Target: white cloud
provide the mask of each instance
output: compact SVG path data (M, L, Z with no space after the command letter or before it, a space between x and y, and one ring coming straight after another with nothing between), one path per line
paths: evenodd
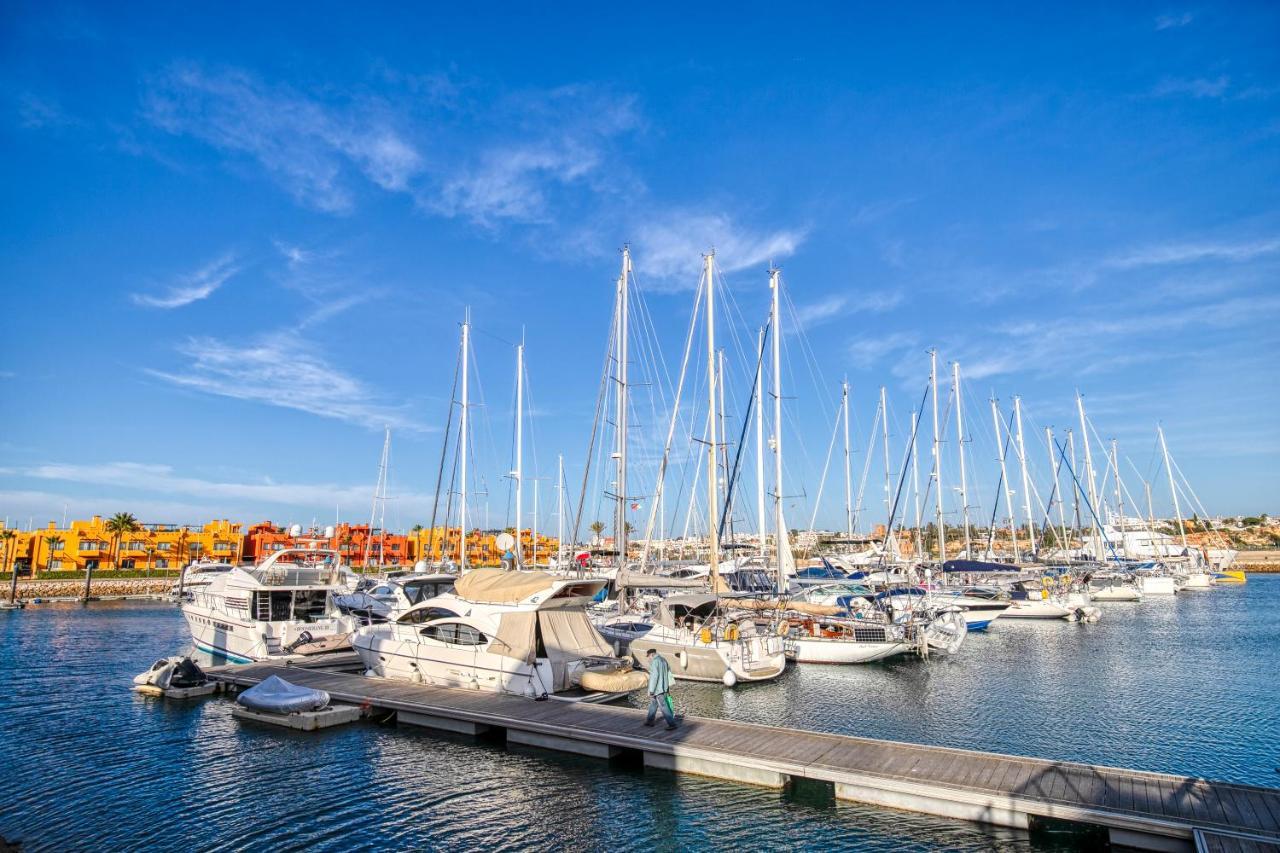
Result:
M894 332L886 334L872 334L866 337L860 337L852 341L848 348L849 356L855 367L862 369L868 369L884 358L920 346L917 334L905 332Z
M210 394L300 411L373 429L385 426L416 431L425 429L402 407L392 407L379 401L376 394L357 379L335 368L312 345L295 334L277 333L253 343L239 344L208 338L192 338L178 349L192 362L181 371L146 370L148 374L181 387Z
M1194 15L1190 12L1184 12L1182 13L1167 13L1158 15L1155 19L1155 29L1158 31L1183 27L1189 25L1194 19Z
M1152 90L1152 94L1158 97L1163 97L1184 95L1199 99L1208 98L1219 98L1225 94L1230 84L1230 78L1224 74L1214 78L1166 78L1160 81Z
M759 230L741 227L725 214L682 211L648 218L637 228L634 243L637 268L651 278L664 279L680 288L696 287L703 254L714 247L718 270L730 272L750 267L761 267L792 255L807 235L803 229Z
M160 295L142 294L131 294L131 299L137 304L148 307L167 309L182 307L207 298L227 281L239 272L239 267L235 266L236 257L232 254L228 253L195 271L178 277L165 294Z
M803 328L810 328L840 317L863 313L881 313L891 310L902 303L904 296L901 291L894 290L863 292L854 297L844 294L834 294L816 302L796 307L796 322Z
M1178 242L1153 245L1124 252L1106 259L1102 265L1114 269L1131 269L1143 267L1213 261L1242 262L1280 252L1280 238L1269 238L1260 240L1241 242Z
M336 505L357 513L366 512L373 496L373 484L347 485L328 483L278 483L266 478L255 483L181 475L170 466L127 462L111 462L98 464L51 463L4 470L5 475L46 482L58 482L78 485L75 495L38 490L16 490L0 492L0 503L10 515L34 514L39 518L60 516L65 502L72 514L81 517L115 511L123 506L148 521L203 521L217 517L260 518L286 510L309 514L322 510L327 518ZM431 495L411 492L397 492L393 494L402 517L416 518L430 510Z
M250 156L301 203L328 212L346 212L353 204L348 174L353 171L386 190L403 192L425 164L417 149L397 129L389 112L378 102L361 98L331 105L284 86L272 86L241 70L209 73L196 66L177 66L155 81L147 97L147 113L153 123L172 134L193 136L221 149Z

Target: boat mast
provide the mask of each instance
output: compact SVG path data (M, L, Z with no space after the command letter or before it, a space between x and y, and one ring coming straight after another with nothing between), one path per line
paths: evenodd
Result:
M1168 476L1180 536L1184 551L1189 548L1179 502L1172 469L1170 465L1166 442L1162 426L1157 426L1164 463Z
M885 474L885 488L886 534L890 547L890 555L894 557L897 553L897 539L892 534L890 527L892 522L891 518L893 499L891 481L891 466L889 448L889 436L887 416L886 388L882 385L880 391L880 404L883 415L882 420L883 451Z
M515 468L514 475L516 492L515 509L515 563L517 568L522 567L524 563L522 532L522 511L523 505L522 492L523 484L522 451L523 442L522 437L523 405L524 349L523 332L522 341L517 347L516 419L515 428Z
M718 593L720 584L719 567L717 474L716 410L717 400L716 388L714 262L714 249L704 256L705 274L707 290L707 361L709 410L707 427L709 435L707 446L709 574L712 594Z
M1073 519L1073 530L1082 534L1082 527L1079 503L1080 492L1074 485L1071 490L1072 491ZM1067 429L1068 450L1070 458L1071 471L1074 473L1079 470L1074 441L1074 430L1070 428Z
M917 430L918 413L913 409L911 413L911 433L913 438L911 452L913 488L914 494L915 524L915 542L917 559L921 562L925 559L922 534L922 511L919 481Z
M1117 515L1116 530L1120 538L1123 556L1128 557L1127 538L1124 534L1124 509L1122 493L1122 485L1119 472L1118 463L1117 440L1113 438L1111 442L1111 463L1115 478L1114 489Z
M725 527L727 531L727 541L731 543L735 542L732 517L732 505L733 495L727 490L730 476L730 468L728 454L728 436L725 419L726 411L724 395L725 384L724 379L724 365L725 353L722 347L718 352L719 416L720 423L719 428L722 439L721 456L721 463L726 489L726 494L724 510L725 516Z
M930 349L933 423L933 477L936 494L936 509L937 537L939 552L939 562L943 564L946 560L946 551L941 473L940 436L940 425L938 404L937 363L936 349Z
M462 330L462 371L461 394L460 433L461 456L460 461L460 541L459 545L460 559L460 574L467 570L467 473L468 453L469 399L468 395L470 316L468 307L465 312Z
M1084 455L1085 471L1088 489L1088 497L1095 520L1092 525L1093 534L1091 538L1093 545L1093 554L1095 559L1102 560L1103 556L1100 536L1102 532L1098 528L1097 515L1098 499L1088 430L1082 397L1077 390L1076 399L1081 433L1084 446Z
M958 361L953 363L953 392L956 408L957 439L959 452L960 491L962 506L962 511L965 547L965 555L966 559L972 559L971 544L971 537L967 485L966 463L964 445L963 418L962 414L963 410L960 381L960 367Z
M1002 432L1007 432L1007 428L1002 431L1003 423L999 413L997 401L994 397L990 400L996 440L997 450L999 454L1001 478L1004 488L1015 563L1019 562L1020 558L1015 513L1012 502L1013 497L1007 470L1006 457L1006 446L1002 436ZM994 530L991 537L994 539Z
M767 556L767 518L765 512L765 486L764 481L765 473L764 460L763 417L762 396L763 378L762 371L758 369L755 386L756 444L757 510L759 543L758 552L762 558ZM758 333L758 365L763 365L766 328L762 326Z
M782 426L780 350L782 336L780 322L780 289L779 270L774 268L770 270L770 287L772 291L771 320L773 337L772 354L774 421L774 430L771 443L774 455L775 469L775 532L778 569L777 590L779 596L786 588L785 568L783 564L783 549L789 550L783 510L783 487Z
M628 383L629 276L631 269L631 260L629 246L624 246L622 252L621 270L618 287L617 382L617 453L615 539L618 555L618 567L625 566L628 547L626 526L627 476Z
M563 566L563 486L564 482L563 461L563 453L558 455L557 476L557 547L556 560L557 566Z
M845 379L840 385L840 404L842 416L845 420L845 535L851 539L854 538L854 482L852 482L849 464L849 379Z
M1061 462L1059 454L1055 453L1055 443L1051 426L1045 428L1047 450L1049 455L1050 468L1053 472L1054 482L1054 489L1058 498L1058 504L1059 526L1062 538L1059 544L1059 551L1065 553L1066 545L1065 504L1061 491L1061 483L1060 476Z
M1021 473L1022 487L1030 553L1034 557L1038 551L1032 514L1030 489L1021 412L1020 396L1014 396L1015 420L1017 432L1016 437Z
M375 522L378 518L378 510L380 501L383 507L382 518L385 526L385 493L390 441L390 426L384 426L384 443L380 457L379 470L374 492L370 519L366 535L362 560L362 565L367 568L369 564L369 560ZM384 556L380 553L378 558L383 560Z

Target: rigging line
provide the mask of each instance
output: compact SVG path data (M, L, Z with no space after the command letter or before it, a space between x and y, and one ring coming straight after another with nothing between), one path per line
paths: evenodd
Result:
M1004 487L1004 466L1002 466L997 481L993 503L992 513L988 536L987 553L993 553L996 528L996 517L998 512L1000 497ZM1006 437L1001 456L1002 461L1007 462L1007 456L1012 440L1012 433L1013 413L1011 412L1005 429ZM1007 509L1010 514L1010 522L1012 528L1015 524L1013 513L1013 509L1010 505ZM997 450L999 443L999 438L997 434Z
M454 407L457 405L456 394L462 361L461 347L459 347L455 360L455 370L448 411L446 428L442 442L440 460L433 499L433 503L427 549L429 554L434 552L435 525L440 499L440 490L443 480L444 467L452 429Z
M595 451L595 446L608 386L609 372L608 366L611 360L615 339L618 312L620 308L615 297L615 305L601 372L601 377L589 443L586 456L587 462L584 468L579 502L572 531L572 539L575 545L580 541L579 536L582 511L585 505L592 458Z
M750 394L747 399L746 412L742 420L742 428L740 432L732 470L726 486L726 496L720 524L719 535L723 537L726 519L732 505L732 497L740 469L740 465L743 451L746 445L746 433L752 422L752 416L757 388L762 376L764 351L762 346L758 354L756 370L752 385ZM761 342L767 342L768 332L767 322L765 328L765 336Z
M881 551L879 557L879 565L883 565L890 548L889 541L893 535L893 522L896 515L901 498L908 468L905 461L900 470L898 483L888 521L886 527L885 538L881 546ZM922 418L917 418L911 438L910 447L913 451ZM926 383L919 408L922 411L931 389L931 383ZM943 531L939 531L940 536L944 535Z
M642 548L640 568L642 572L647 562L648 552L654 524L665 485L665 479L669 461L671 447L678 421L683 390L703 293L701 283L695 294L695 302L688 329L681 365L681 370L672 405L667 435L664 444L663 452L656 476L654 494L645 530L645 543ZM676 506L678 510L679 493Z
M1083 502L1089 510L1097 530L1101 530L1103 526L1095 511L1092 504L1084 493L1081 485L1070 462L1066 460L1066 442L1059 444L1055 438L1055 442L1058 446L1062 463L1071 475L1077 491L1081 494ZM1106 544L1112 555L1113 560L1119 561L1119 557L1116 553L1115 549L1111 542L1110 537L1102 536L1101 538Z
M839 434L842 418L843 400L837 403L835 416L833 420L832 434L817 493L814 504L808 529L811 531L815 530L816 519L820 506L831 459L836 441Z

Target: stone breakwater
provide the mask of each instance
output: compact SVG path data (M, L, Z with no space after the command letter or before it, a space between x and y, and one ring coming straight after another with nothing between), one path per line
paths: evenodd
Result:
M177 584L176 580L136 578L132 579L102 579L94 578L91 588L91 597L106 597L154 595L168 594ZM84 580L19 580L17 594L19 598L29 600L35 598L78 598L83 594ZM0 593L7 599L8 583L0 585Z

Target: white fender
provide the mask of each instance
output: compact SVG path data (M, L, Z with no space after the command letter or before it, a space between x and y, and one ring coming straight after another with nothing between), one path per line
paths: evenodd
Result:
M731 688L735 686L737 682L737 677L735 672L731 669L726 669L726 670L722 679L724 685Z

